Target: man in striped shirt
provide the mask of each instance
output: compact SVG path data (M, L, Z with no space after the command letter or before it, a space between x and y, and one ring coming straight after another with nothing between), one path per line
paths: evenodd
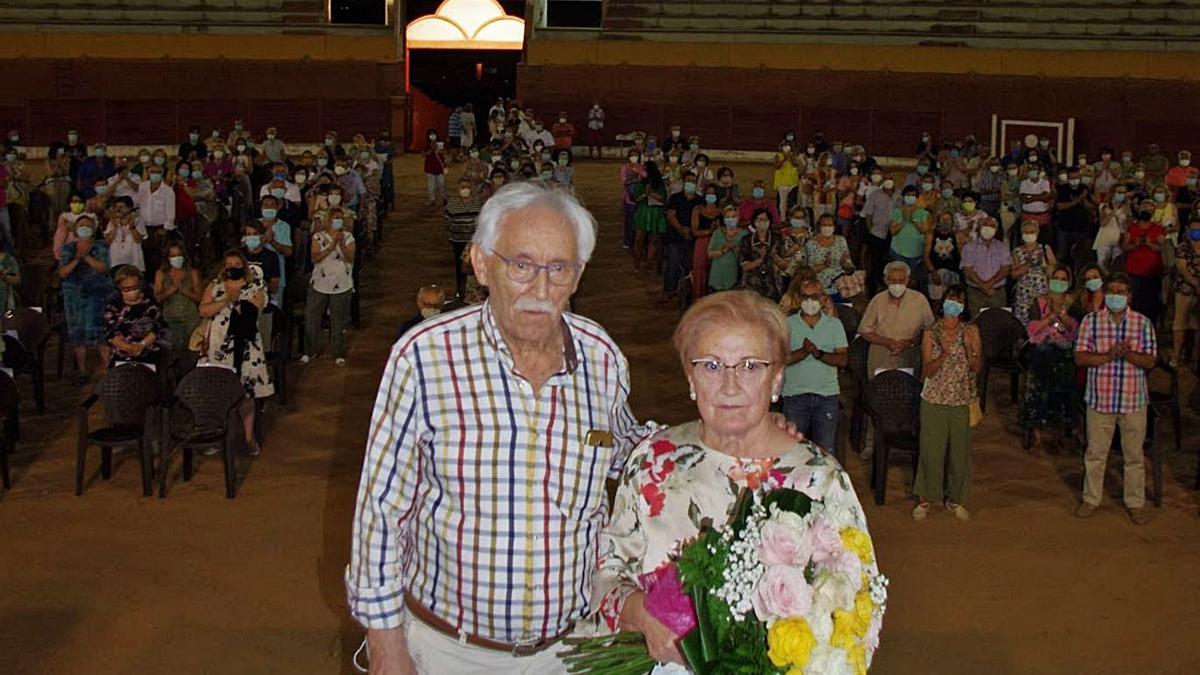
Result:
M1078 517L1089 517L1101 502L1106 463L1114 431L1119 427L1124 465L1124 500L1134 524L1144 524L1147 520L1143 510L1145 497L1143 444L1145 439L1148 396L1146 372L1156 367L1157 349L1154 328L1147 317L1127 307L1130 294L1129 279L1124 274L1114 273L1105 282L1105 308L1086 316L1081 323L1075 346L1075 364L1088 369L1085 396L1088 445L1085 456L1085 473L1082 501L1076 511Z
M368 629L372 673L565 673L553 647L577 620L593 611L592 586L598 536L608 514L605 480L617 476L629 451L652 430L638 423L629 410L627 360L601 327L565 310L595 243L595 225L591 215L571 197L530 184L514 184L497 191L479 215L471 259L480 283L489 287L489 301L422 322L394 345L376 400L360 486L346 583L352 615Z

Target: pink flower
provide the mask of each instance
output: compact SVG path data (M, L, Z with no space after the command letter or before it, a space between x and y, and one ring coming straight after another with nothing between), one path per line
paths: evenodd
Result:
M805 579L802 569L790 566L778 565L769 567L760 579L752 600L757 617L764 621L803 616L811 609L813 591Z
M799 532L783 523L772 520L765 523L761 528L760 557L764 564L768 566L797 566L802 567L807 563L806 546L803 535ZM833 537L838 537L836 530Z
M675 564L667 564L654 572L642 576L639 580L643 588L647 589L644 601L646 611L669 629L677 636L681 637L692 631L697 626L694 606L690 597L684 594Z
M844 546L838 530L833 527L824 519L814 519L806 533L805 540L802 545L811 552L813 561L816 565L826 567L832 566L835 560L844 553Z

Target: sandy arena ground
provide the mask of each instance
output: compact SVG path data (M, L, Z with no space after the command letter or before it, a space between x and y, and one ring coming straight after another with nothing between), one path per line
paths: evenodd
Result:
M243 458L244 483L236 500L224 499L221 462L201 458L192 484L174 483L167 500L140 497L138 463L126 457L109 483L98 480L98 452L92 451L86 494L73 496L75 409L82 393L66 380L50 380L47 415L37 417L26 399L22 442L14 459L14 488L0 496L0 673L156 673L189 674L350 673L349 658L362 636L346 612L341 578L348 556L353 501L375 388L398 324L411 313L414 291L423 283L454 284L439 214L426 207L419 156L398 161L399 211L388 225L384 250L364 279L364 327L350 336L350 367L336 370L328 356L289 370L295 386L292 406L270 409L264 454L252 462ZM1083 475L1077 455L1027 455L1012 432L1017 409L1007 400L1007 379L993 382L992 408L976 435L973 520L965 525L936 509L925 523L911 522L905 488L912 475L904 459L893 465L887 505L876 507L867 492L867 467L853 456L848 467L866 508L882 568L891 579L891 600L874 672L882 674L973 673L1200 673L1200 591L1195 578L1200 555L1200 521L1197 517L1195 418L1186 419L1184 453L1175 453L1166 428L1158 436L1166 457L1165 503L1146 527L1133 526L1119 505L1119 459L1113 458L1104 508L1086 522L1071 516ZM634 410L640 417L671 423L695 417L669 338L677 314L651 305L658 280L637 277L621 246L617 162L584 163L575 174L582 194L602 225L597 253L585 276L578 309L604 324L631 360ZM740 185L769 174L766 166L738 166Z

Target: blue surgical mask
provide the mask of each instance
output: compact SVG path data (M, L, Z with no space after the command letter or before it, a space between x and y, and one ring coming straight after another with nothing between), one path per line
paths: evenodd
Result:
M690 182L685 182L684 187L685 192L689 194L694 194L697 188L697 183L688 181Z
M171 256L168 260L172 268L177 269L182 269L185 261L183 256Z
M913 205L916 203L917 199L916 195L909 194L904 196L904 203L907 205Z
M271 208L263 208L261 211L263 218L268 219L274 219L277 215L277 209Z
M95 158L104 158L106 155L106 150L102 148L97 148L94 152Z
M717 202L717 195L713 194L705 194L705 200L706 204L712 205Z
M958 301L950 299L943 300L942 310L944 315L951 318L960 316L965 309L964 304Z
M1048 285L1050 292L1060 294L1066 293L1069 289L1069 282L1061 279L1049 279Z
M288 176L286 172L281 172L279 173L274 173L273 176L274 180L286 181Z
M161 182L163 178L162 173L149 173L149 180L153 183Z
M81 226L77 228L76 233L77 237L81 239L88 239L92 237L94 233L93 228L86 226Z
M929 167L925 165L918 165L916 168L917 173L920 175L924 175L928 173Z
M247 235L243 237L243 242L247 249L253 250L259 248L262 244L260 235Z
M1108 310L1112 312L1117 313L1124 311L1127 305L1128 299L1125 295L1121 295L1109 293L1105 295L1105 304Z
M165 165L166 158L162 156L155 156L153 160L156 165L161 166Z
M1086 280L1085 284L1085 288L1090 292L1095 292L1100 290L1103 284L1103 280L1100 278L1094 278Z
M107 185L100 185L95 187L95 191L97 195L103 196L103 195L107 194L108 189Z
M331 226L333 230L341 230L344 225L344 220L340 218L335 218L331 220Z
M191 174L191 170L188 168L180 168L177 172L178 176L184 178L188 178Z
M764 188L758 187L754 187L752 190L752 196L756 199L760 199L764 197L765 193Z
M271 195L279 199L283 199L286 194L286 188L273 188L269 191Z
M1112 201L1116 204L1120 204L1124 202L1126 197L1125 193L1115 193Z

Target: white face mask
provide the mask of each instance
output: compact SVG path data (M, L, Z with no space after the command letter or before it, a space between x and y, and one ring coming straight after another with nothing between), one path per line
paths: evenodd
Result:
M1036 242L1038 238L1037 233L1022 233L1022 241L1027 244L1031 244Z
M340 194L328 194L328 203L332 205L340 205L342 198Z
M991 240L995 236L996 232L996 228L991 226L985 226L980 229L980 233L981 237L985 240Z
M800 308L803 313L808 316L812 316L818 314L821 310L821 303L817 300L808 298L801 301Z
M906 284L888 284L888 290L891 295L896 298L903 296L907 288Z
M461 197L466 198L471 195L471 189L466 187L459 189L459 193Z
M888 190L893 189L895 184L892 179L888 179L883 182L883 189Z
M420 311L422 318L427 319L431 318L440 314L441 310L438 308L422 308Z
M835 228L832 226L823 226L820 228L820 232L823 237L829 237L834 235Z
M1183 159L1179 160L1179 166L1183 167L1187 167L1190 166L1191 160L1189 159Z

